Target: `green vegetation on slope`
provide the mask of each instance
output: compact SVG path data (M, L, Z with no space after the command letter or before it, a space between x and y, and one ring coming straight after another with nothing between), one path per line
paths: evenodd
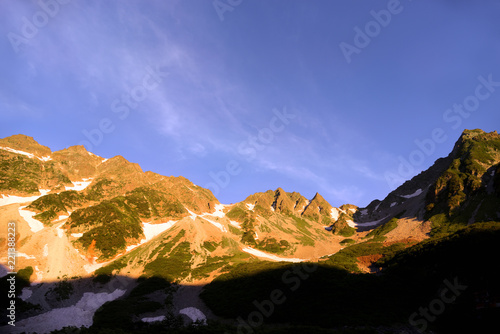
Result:
M190 250L190 242L184 241L178 244L170 253L168 256L159 256L151 262L147 263L144 269L146 275L151 276L158 276L173 282L188 276L191 267L190 264L192 257Z
M385 239L384 235L395 229L398 225L398 218L395 217L383 225L379 226L368 233L365 238L375 237L382 237Z
M141 222L138 215L131 207L124 203L123 198L116 198L104 201L96 205L87 208L76 210L71 214L69 224L70 229L87 231L77 240L86 250L95 241L95 249L99 251L104 259L112 257L120 251L125 249L128 241L138 241L142 234Z
M500 176L496 172L500 168L498 164L491 169L487 168L500 160L500 136L493 133L485 133L480 130L465 131L455 148L455 157L449 167L437 180L428 191L426 199L426 219L433 221L433 234L442 236L451 231L464 227L471 221L482 222L499 219L498 205L500 198L498 188ZM493 191L487 187L490 182L493 186ZM448 225L458 225L453 227Z
M100 178L93 181L91 185L86 189L87 199L93 201L97 201L109 196L115 193L115 191L121 187L121 184L114 180L109 179L105 178Z
M343 270L354 273L362 273L357 264L357 258L361 256L380 254L385 257L392 257L394 253L398 252L406 247L403 243L397 243L389 246L385 246L380 242L367 241L365 242L349 246L330 256L328 260L321 263L322 265Z
M125 196L125 203L135 210L140 217L148 219L150 218L157 217L173 219L179 219L183 217L187 214L187 211L179 200L175 198L175 196L145 187L142 187L134 189Z
M104 200L95 205L75 211L71 214L69 228L75 230L85 230L84 234L78 241L84 248L88 248L95 239L95 248L101 253L103 258L108 258L113 256L130 244L139 240L142 235L141 219L161 218L166 219L179 219L186 215L187 211L181 203L172 195L145 187L135 189L124 196L118 196L108 200ZM48 199L42 198L46 212L51 212L64 207L60 194ZM91 188L86 198L100 198L99 189L104 186L113 183L108 180L100 180L98 184ZM44 202L55 203L51 206Z
M32 210L38 212L42 212L35 216L35 218L44 222L47 223L56 218L60 214L65 214L73 208L82 204L85 200L84 196L80 193L76 191L66 191L56 194L50 194L43 196L32 202L28 208Z
M254 225L255 221L255 213L244 209L241 205L236 205L225 215L230 219L234 220L241 223L242 230L242 234L241 241L246 244L255 246L257 243L255 239L255 229ZM254 212L257 208L257 206L254 206Z
M333 225L332 232L333 234L337 234L345 237L349 237L355 234L356 230L348 225L348 220L352 220L352 216L344 213L341 213L338 219L337 220Z
M289 242L285 240L280 240L279 242L274 238L266 238L257 244L257 248L262 250L268 252L276 254L281 254L287 251L291 246ZM314 240L313 243L314 245Z
M71 183L68 177L55 167L55 163L51 161L45 162L19 155L11 156L12 154L0 149L0 190L6 190L11 191L15 190L20 193L26 195L37 193L43 181L43 185L51 184L54 186L60 184L67 184Z

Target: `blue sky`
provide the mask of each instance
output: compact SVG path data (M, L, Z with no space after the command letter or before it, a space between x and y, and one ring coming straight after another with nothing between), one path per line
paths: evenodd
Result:
M310 199L319 191L334 207L349 202L363 207L375 198L382 199L396 186L429 167L438 158L447 155L464 128L481 128L486 131L500 130L500 5L499 1L411 0L394 1L247 0L193 1L78 1L60 0L22 1L6 0L0 6L0 138L20 133L31 136L54 151L80 144L106 159L118 154L148 170L165 175L184 176L198 185L210 188L223 204L241 201L252 193L281 187L287 191L298 191Z

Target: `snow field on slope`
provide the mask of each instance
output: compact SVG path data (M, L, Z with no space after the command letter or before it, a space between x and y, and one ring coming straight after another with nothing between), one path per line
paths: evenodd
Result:
M126 249L126 253L145 243L151 240L158 235L162 233L172 227L177 221L170 221L166 223L156 224L147 223L143 222L142 224L143 232L145 236L145 239L143 239L137 244L129 246Z
M280 262L291 262L296 263L305 261L307 260L295 258L285 258L279 257L273 254L269 254L256 249L254 249L250 247L245 247L241 250L243 251L258 257L263 258L269 259L273 261Z
M41 222L33 218L36 214L35 212L27 211L29 210L24 210L25 206L23 207L19 207L19 213L23 219L27 222L30 227L31 231L35 233L40 231L44 228L44 224Z
M2 194L0 198L0 206L3 206L16 203L23 203L35 201L37 199L45 195L50 192L50 189L39 189L41 195L32 196L26 197L18 196L4 195Z
M23 332L51 333L51 331L58 330L68 326L83 327L90 327L93 323L93 318L95 311L105 303L117 299L125 293L125 290L117 289L110 293L93 293L87 292L83 294L82 298L78 301L76 305L62 308L57 308L42 314L18 321L16 321L16 325L13 329L10 325L9 328L10 333L14 328L16 333Z
M7 147L0 147L0 149L13 153L14 153L27 156L32 159L36 157L37 158L42 161L48 161L53 159L49 156L39 157L34 155L34 154L23 151L17 150Z
M339 215L339 209L337 208L331 208L331 210L330 215L332 219L336 221L337 219L338 221Z
M422 193L422 189L417 189L413 194L407 195L402 195L401 197L408 199L411 198L415 197L421 194Z
M216 211L211 215L221 218L223 218L225 215L223 211L225 205L221 204L217 204L215 205L215 209Z
M193 307L188 307L179 311L180 314L183 314L187 316L193 321L200 321L204 323L206 322L206 317L204 313L197 308Z
M72 181L73 185L72 187L65 186L65 190L67 191L72 190L79 191L83 190L88 187L91 183L92 182L92 178L86 178L88 179L84 179L81 181Z
M212 220L206 218L207 215L214 215L216 214L211 214L205 213L201 215L199 215L193 212L186 208L186 209L190 215L190 217L192 220L196 220L197 217L202 218L202 219L207 221L211 224L218 228L221 232L227 232L227 229L221 224ZM221 211L217 210L216 213ZM225 214L223 213L222 213L223 215Z
M240 223L235 221L230 221L230 224L235 227L239 229L240 229L242 228Z
M389 217L390 216L387 216L383 218L376 221L374 221L363 223L357 223L351 220L348 220L347 222L349 226L355 228L359 226L373 226L378 224Z

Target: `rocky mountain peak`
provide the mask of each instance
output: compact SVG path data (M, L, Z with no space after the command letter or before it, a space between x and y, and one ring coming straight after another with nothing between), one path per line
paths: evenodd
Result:
M293 213L294 209L294 204L287 193L281 188L277 188L274 194L274 201L271 206L273 207L275 211L285 213Z
M33 137L28 136L21 134L17 134L19 135L15 135L1 139L0 140L0 147L5 147L33 154L38 157L50 156L51 152L50 148L39 144Z
M332 207L319 193L316 193L314 197L306 207L302 214L303 216L313 218L311 219L324 221L327 225L329 223L331 218L330 214Z
M110 174L121 175L128 175L141 174L143 173L142 169L139 164L130 162L122 156L118 155L108 159L100 165L100 167L104 173Z

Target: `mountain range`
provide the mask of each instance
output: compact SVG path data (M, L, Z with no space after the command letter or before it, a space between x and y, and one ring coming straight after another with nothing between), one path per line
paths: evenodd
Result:
M144 172L139 165L117 156L106 160L77 145L54 152L24 134L0 139L0 222L3 227L15 221L16 267L19 287L16 292L19 325L8 330L49 332L68 326L81 327L80 332L121 328L125 330L188 330L176 325L197 320L210 328L248 332L277 332L262 325L316 326L314 332L355 323L361 319L374 329L380 326L393 331L422 329L423 323L409 311L418 310L419 302L431 302L436 289L454 279L456 254L464 251L456 245L478 244L462 261L476 268L484 262L471 255L490 250L500 231L500 135L477 130L464 130L449 156L437 160L430 168L407 181L382 200L375 200L363 209L350 203L334 208L318 193L310 200L296 192L286 192L281 188L252 194L240 203L221 204L211 191L196 185L184 177L163 176L152 172ZM440 323L421 317L427 326L446 326L467 307L477 306L477 294L487 293L494 302L498 296L498 289L489 270L479 269L469 274L461 273L460 280L469 282L468 297L448 308ZM383 306L379 309L395 314L390 317L366 318L366 309L378 314L376 298L395 298L403 292L414 298L403 303L394 300L392 307ZM297 289L282 309L276 301L272 310L259 308L259 300L282 300L269 295L273 290L286 291L292 282ZM344 309L334 300L323 300L325 293L319 288L333 285L344 286L344 292L327 292L343 301ZM415 282L424 276L430 280L413 293L400 286L402 281ZM54 312L78 312L83 320L55 320ZM305 278L309 274L286 275L290 270L307 269L306 263L314 269L314 280ZM483 308L479 315L487 320L491 313L497 315L499 303ZM8 249L7 227L0 232L0 247ZM7 275L8 252L2 252L3 276ZM263 321L250 318L257 307ZM87 301L89 295L98 296L96 301ZM495 260L494 254L482 255ZM354 332L364 329L349 327Z

